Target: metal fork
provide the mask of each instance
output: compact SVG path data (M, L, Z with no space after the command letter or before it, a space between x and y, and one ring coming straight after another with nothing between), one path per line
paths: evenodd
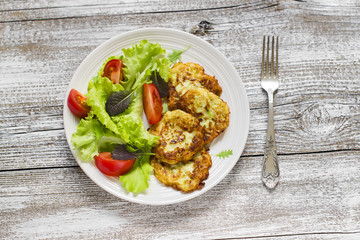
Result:
M269 106L268 125L267 134L264 158L262 170L262 180L266 187L271 190L275 188L279 181L280 177L280 173L278 163L275 139L274 124L274 115L273 106L274 92L278 89L279 85L278 76L278 45L279 41L278 37L271 36L271 47L270 46L270 36L264 36L263 41L262 61L261 70L261 84L262 88L268 93ZM271 49L271 63L269 60L269 55L270 47ZM274 60L274 51L276 55Z

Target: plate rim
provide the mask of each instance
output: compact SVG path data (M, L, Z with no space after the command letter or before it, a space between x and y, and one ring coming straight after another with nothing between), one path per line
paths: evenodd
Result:
M157 31L162 34L166 33L179 34L200 42L210 48L225 60L227 65L229 65L232 71L239 77L239 74L231 62L214 46L205 40L187 32L176 29L160 27L145 27L143 28L127 31L116 35L106 40L90 52L82 61L78 66L72 75L72 77L68 85L64 101L63 114L63 122L66 139L73 156L75 160L85 174L97 185L104 190L116 197L135 203L149 205L169 205L184 202L197 197L205 193L211 189L224 179L235 166L240 159L246 145L249 133L250 123L250 108L246 89L244 83L241 79L237 83L244 92L243 100L246 107L244 115L246 115L245 126L242 126L244 133L242 144L239 148L241 149L236 161L234 160L232 165L216 179L214 181L209 188L195 191L189 194L184 192L184 197L177 200L162 200L158 202L149 202L135 197L125 195L121 195L114 189L106 185L101 185L95 177L87 172L85 164L89 164L89 162L83 162L77 157L74 149L72 149L71 136L68 137L66 133L65 115L65 111L67 111L67 98L74 80L74 76L79 72L83 65L105 45L113 41L143 32L150 31Z

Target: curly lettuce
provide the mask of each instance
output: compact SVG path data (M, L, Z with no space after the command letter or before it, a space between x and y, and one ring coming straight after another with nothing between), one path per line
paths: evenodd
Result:
M123 62L125 66L123 70L124 75L126 80L123 83L125 89L130 90L136 89L141 86L145 83L150 83L150 77L154 71L157 71L163 79L168 79L169 75L169 70L172 63L166 56L166 50L162 48L160 44L156 44L150 43L146 40L142 40L138 45L133 45L132 48L122 49L124 56Z
M99 149L103 146L108 143L115 144L124 144L124 141L118 136L111 131L107 129L104 125L102 125L96 117L91 116L81 120L77 128L77 130L72 136L71 140L73 144L79 153L79 157L84 161L91 161L95 155L99 154Z
M156 70L163 79L168 79L170 67L172 63L165 55L166 51L158 44L149 43L147 40L142 40L139 44L127 49L122 49L124 56L114 56L107 59L102 66L95 77L89 81L87 95L87 104L91 107L91 111L86 119L82 119L79 124L76 131L72 136L72 142L80 154L80 158L84 161L89 161L101 151L105 150L110 151L113 146L117 144L127 144L135 147L145 152L150 152L151 148L157 144L158 137L152 135L146 130L141 118L143 113L142 92L142 87L144 83L151 83L150 77ZM148 182L152 169L149 163L149 156L139 156L132 169L126 174L118 177L126 190L136 193L141 192L148 188ZM125 111L115 116L110 116L106 111L106 102L110 95L117 91L123 91L129 90L134 92L130 105ZM122 59L125 67L123 68L124 80L119 84L113 84L111 80L102 76L106 62L115 58Z
M136 160L132 169L126 174L119 177L119 179L123 184L124 188L132 192L137 193L141 192L145 190L149 187L149 183L148 182L150 178L151 173L153 169L151 165L150 164L150 156L141 156L136 159Z

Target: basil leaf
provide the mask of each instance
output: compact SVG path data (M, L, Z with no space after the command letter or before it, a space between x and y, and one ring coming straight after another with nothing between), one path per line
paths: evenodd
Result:
M163 78L162 79L160 75L156 70L151 76L150 78L153 83L157 88L159 92L161 98L167 97L169 94L169 89L168 84Z
M124 90L126 91L118 91L111 94L107 100L105 105L106 111L110 116L114 116L119 114L125 111L129 106L131 102L131 97L133 93L133 92Z
M125 160L134 159L140 156L140 154L139 153L131 152L128 151L126 145L119 145L114 148L114 149L111 153L111 158L117 160Z

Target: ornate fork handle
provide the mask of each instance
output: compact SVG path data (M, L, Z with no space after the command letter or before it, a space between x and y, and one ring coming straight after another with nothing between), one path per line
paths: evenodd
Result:
M280 175L277 156L275 139L274 124L273 100L274 91L268 89L269 106L268 127L267 131L267 135L265 149L264 159L262 171L262 180L266 187L270 189L274 189L278 183L280 178Z

